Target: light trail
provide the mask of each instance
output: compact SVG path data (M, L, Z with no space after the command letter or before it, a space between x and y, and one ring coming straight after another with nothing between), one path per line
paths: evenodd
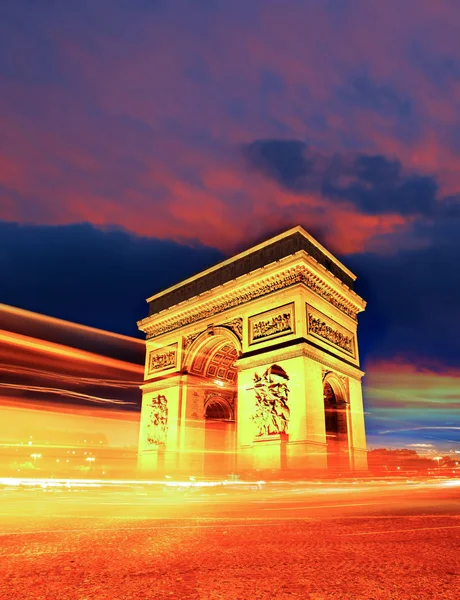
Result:
M70 384L85 385L94 385L98 386L134 389L139 389L139 380L125 380L111 379L82 376L75 377L75 375L58 373L44 369L36 369L28 367L19 366L6 366L0 365L0 373L16 375L23 375L31 377L48 378L58 381L66 382ZM0 381L0 386L3 384Z
M51 355L103 366L116 369L122 371L128 371L139 375L143 375L144 370L143 366L113 358L107 357L84 350L73 348L52 342L41 340L20 334L2 330L0 330L0 343L10 344L29 351L34 350Z
M263 508L260 510L271 511L299 510L321 509L326 508L341 508L346 507L365 506L378 505L382 503L378 502L371 502L369 503L353 503L341 504L319 505L312 506L310 505L304 504L292 507L275 507Z
M387 430L379 432L381 434L395 433L412 431L435 430L460 430L460 426L437 426L433 425L433 426L428 425L426 426L421 426L406 428L400 428L392 430Z
M8 486L41 487L84 487L99 488L117 486L142 486L146 487L159 486L166 488L207 488L222 487L222 489L253 487L266 490L267 492L286 493L286 483L280 490L280 482L269 484L261 480L218 480L198 481L182 479L177 480L167 479L132 479L112 478L108 479L92 478L73 478L69 477L57 478L33 477L0 477L0 485ZM301 490L289 490L292 492L296 491L300 493L312 492L326 495L329 493L340 494L353 492L358 493L364 491L375 494L380 487L388 491L392 489L400 490L405 489L410 490L414 489L441 488L448 486L460 486L460 480L452 479L434 480L410 482L390 481L386 480L378 482L363 482L358 486L352 483L347 487L336 488L331 481L314 482L316 484L305 484Z
M0 312L18 317L22 320L31 320L45 325L46 326L53 325L61 329L65 329L73 331L80 331L87 334L97 334L105 337L135 344L141 347L145 345L144 340L88 326L29 311L0 303Z
M112 476L134 472L135 452L138 440L140 393L139 386L143 379L144 341L0 304L0 475L11 476L18 474L77 477L86 471L95 476L102 476L109 471ZM91 464L86 455L96 459Z
M53 388L20 384L13 384L2 382L0 382L0 388L42 393L60 396L102 404L127 405L136 405L136 402L132 402L99 397L66 389Z
M198 481L182 480L170 481L162 479L158 480L126 479L103 479L59 478L36 478L0 477L0 484L8 486L18 485L31 486L67 487L71 486L92 487L97 487L117 485L127 485L125 486L140 485L148 486L157 485L161 485L167 487L199 487L232 486L244 486L254 484L262 485L266 482L258 481L229 481L225 480L217 481Z

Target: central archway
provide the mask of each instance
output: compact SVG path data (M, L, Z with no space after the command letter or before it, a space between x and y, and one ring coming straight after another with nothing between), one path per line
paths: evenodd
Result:
M192 345L186 358L187 372L194 377L196 388L194 394L200 398L200 407L196 415L196 426L200 429L204 453L203 460L203 467L205 476L222 475L227 475L235 471L237 393L237 371L235 363L241 352L240 340L233 332L223 327L212 327L198 337Z

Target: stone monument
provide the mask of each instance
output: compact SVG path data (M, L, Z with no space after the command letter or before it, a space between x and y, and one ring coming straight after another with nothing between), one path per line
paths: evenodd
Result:
M342 473L367 469L367 457L361 383L357 339L357 314L365 308L365 301L352 290L356 276L302 228L296 227L148 298L149 316L137 324L147 337L139 447L139 467L150 472L209 476L264 471L322 472L326 470Z

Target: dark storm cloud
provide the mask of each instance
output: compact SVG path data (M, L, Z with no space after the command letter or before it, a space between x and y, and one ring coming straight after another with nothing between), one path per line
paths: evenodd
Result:
M400 162L381 155L370 155L360 154L349 157L345 155L322 156L308 149L306 144L298 140L257 140L243 148L243 153L248 165L286 188L299 193L310 191L319 193L324 197L334 201L352 203L362 214L373 215L385 214L414 215L430 215L435 211L438 186L435 178L425 175L405 173Z
M436 206L436 196L438 187L434 178L422 175L405 175L398 160L390 160L383 156L378 155L374 156L358 155L354 160L350 168L341 168L340 161L334 167L331 161L331 171L326 171L322 187L322 192L327 198L351 202L363 213L372 215L393 213L405 216L417 214L427 215L432 214ZM342 178L352 178L351 183L343 183Z
M136 321L148 315L145 299L156 292L221 260L223 256L216 250L200 246L192 247L173 242L140 237L119 231L101 231L87 224L53 227L20 225L0 222L0 302L60 318L133 336L137 333Z
M373 247L373 236L401 227L402 217L429 213L434 189L429 176L435 173L440 186L455 194L458 186L458 103L455 99L459 57L457 24L460 8L454 3L434 4L428 1L370 3L366 1L291 2L288 12L280 2L253 1L113 0L62 2L24 0L2 4L0 28L0 219L51 225L87 222L100 226L112 223L139 235L183 239L191 235L205 244L226 251L244 242L254 229L272 230L290 209L296 222L327 233L325 241L348 253ZM377 183L367 181L349 152L365 157L397 158L405 169L391 179ZM236 150L252 140L270 140L247 147L257 169L245 169ZM418 178L405 170L416 169ZM352 228L344 223L352 217Z
M307 145L298 140L256 140L243 148L244 157L247 161L249 166L259 171L268 177L274 179L287 188L301 190L305 185L305 180L311 170L312 164L306 157Z

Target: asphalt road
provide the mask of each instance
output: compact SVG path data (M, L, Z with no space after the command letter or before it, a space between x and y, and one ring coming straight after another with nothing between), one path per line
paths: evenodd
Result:
M362 485L329 488L293 486L223 494L146 494L139 490L120 492L3 492L0 496L0 598L11 600L162 600L237 600L277 599L327 600L331 599L356 600L460 600L460 487L445 485Z

